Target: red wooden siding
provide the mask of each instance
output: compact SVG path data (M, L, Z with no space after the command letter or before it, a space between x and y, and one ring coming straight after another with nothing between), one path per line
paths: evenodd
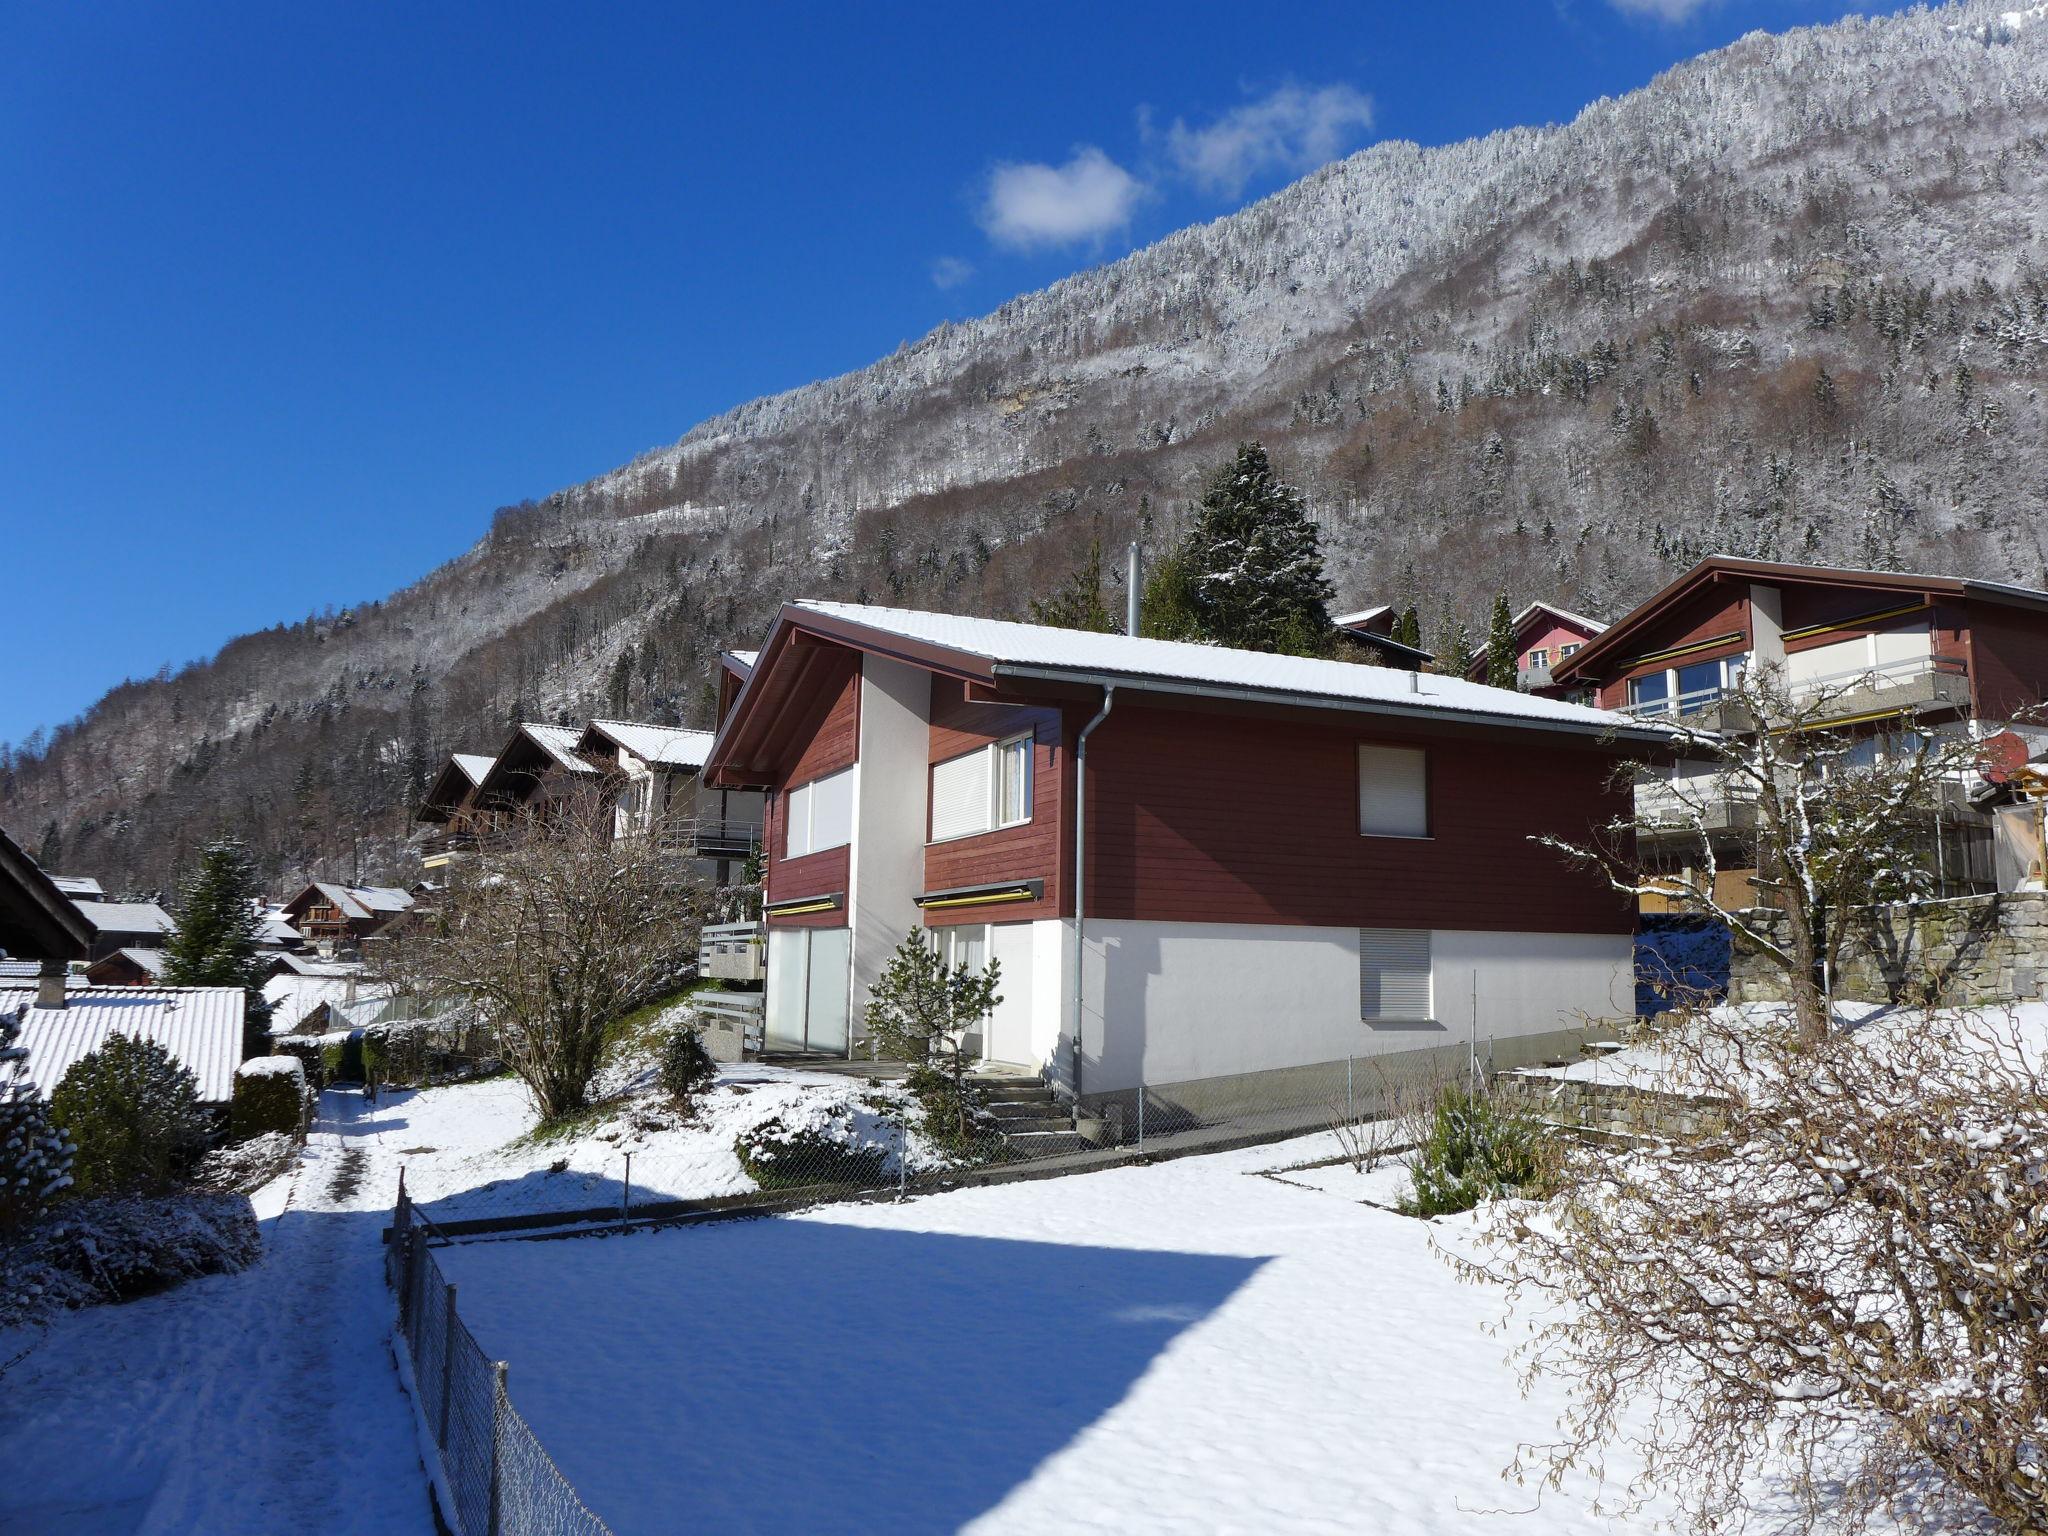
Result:
M924 887L927 891L1038 879L1046 881L1043 897L1037 901L932 910L925 916L929 926L1053 917L1067 910L1063 869L1071 856L1062 857L1072 836L1063 816L1063 776L1067 770L1060 709L967 701L962 682L937 676L932 684L929 762L936 763L1028 730L1034 732L1032 819L1025 824L926 846Z
M2022 709L2048 700L2048 615L2000 605L1978 602L1969 604L1969 651L1975 709L1980 717L1995 721L2007 719Z
M848 891L851 849L844 846L792 859L785 857L787 789L854 764L858 755L859 652L843 649L826 662L822 687L805 709L805 719L794 735L795 747L788 767L778 775L765 826L766 858L764 876L766 901L776 903ZM836 911L769 919L775 927L840 927L848 922L844 907Z
M1159 709L1131 700L1120 704L1089 745L1089 915L1121 919L1626 934L1634 929L1633 905L1529 837L1544 831L1583 841L1594 827L1629 811L1629 790L1609 788L1611 757L1596 746L1400 734L1365 722L1328 723ZM1358 744L1362 741L1425 746L1429 753L1432 838L1412 840L1362 837L1358 830Z
M1639 631L1628 636L1622 653L1603 665L1597 703L1606 708L1619 708L1628 701L1627 679L1683 664L1739 653L1749 648L1748 583L1709 586L1668 614L1642 625ZM1740 639L1674 660L1660 660L1638 664L1633 659L1738 631Z

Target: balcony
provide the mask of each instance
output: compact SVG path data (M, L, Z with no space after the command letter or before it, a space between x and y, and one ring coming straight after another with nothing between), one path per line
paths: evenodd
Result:
M1861 715L1946 708L1967 710L1971 702L1967 667L1960 659L1930 656L1860 667L1793 679L1788 690L1794 705L1804 705L1823 698L1828 705L1827 718L1847 720ZM1682 717L1708 730L1744 730L1754 728L1746 712L1726 705L1727 688L1716 685L1685 693L1621 705L1621 712L1639 719Z
M1517 677L1517 684L1520 690L1527 692L1551 686L1552 682L1551 666L1547 663L1526 665L1518 668Z
M759 819L727 819L703 817L673 817L663 819L656 832L663 847L704 857L743 859L749 857L761 846L762 828Z
M1696 836L1701 829L1711 836L1752 831L1757 824L1757 810L1754 797L1712 785L1686 790L1659 781L1637 784L1635 798L1638 839L1659 840L1666 837Z

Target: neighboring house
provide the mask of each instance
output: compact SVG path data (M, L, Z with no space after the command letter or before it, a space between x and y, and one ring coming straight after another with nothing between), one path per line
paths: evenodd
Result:
M0 828L0 954L10 966L33 964L35 974L20 979L29 982L28 993L43 1006L60 1009L65 1007L67 962L85 958L95 935L76 904L5 831Z
M51 875L50 879L60 891L75 902L105 901L107 897L101 882L94 877Z
M86 967L84 975L88 983L98 986L143 986L157 984L161 979L165 964L165 952L160 949L124 948L93 962Z
M577 754L605 772L617 836L657 835L671 848L706 861L705 873L721 885L729 883L760 842L763 798L758 790L714 788L701 782L701 770L714 738L711 732L613 720L592 720L578 739Z
M1518 687L1522 690L1556 696L1565 692L1554 683L1554 668L1567 661L1608 628L1602 622L1538 600L1524 607L1513 619ZM1474 681L1485 681L1489 667L1484 646L1475 657L1467 674Z
M473 830L483 834L524 812L544 809L548 798L571 792L577 785L597 786L600 769L577 754L576 745L582 733L580 728L523 722L513 732L477 786L472 801Z
M1418 671L1432 664L1435 659L1432 653L1394 639L1391 632L1400 615L1392 606L1382 604L1331 618L1334 627L1376 653L1381 664L1409 671Z
M161 949L166 945L176 923L165 909L153 902L114 902L94 899L76 903L76 909L93 931L88 960L101 960L124 948Z
M718 720L723 722L751 674L758 660L759 653L755 651L728 650L720 653Z
M462 858L474 841L478 794L496 763L496 757L455 752L440 770L415 812L415 822L436 829L417 839L423 868L429 871L440 869Z
M271 951L296 949L303 944L303 937L285 914L282 905L257 902L258 922L257 943L259 948Z
M1505 1065L1552 1054L1584 1018L1630 1014L1633 911L1599 879L1530 841L1538 833L1578 838L1627 809L1626 789L1611 786L1619 760L1651 751L1662 734L1614 715L1452 679L1347 663L848 604L802 602L785 606L704 767L708 783L770 791L766 838L768 1048L852 1054L870 986L908 930L925 923L956 961L1000 960L1002 1003L976 1045L986 1060L1035 1068L1091 1105L1200 1081L1202 1098L1294 1091L1274 1075L1369 1056L1464 1048L1472 1034Z
M1745 669L1767 663L1779 666L1794 697L1833 696L1831 722L1862 736L1875 755L1905 732L1950 732L1985 737L2048 696L2048 593L1998 582L1714 557L1708 557L1552 669L1559 688L1590 691L1600 705L1645 720L1681 714L1713 728L1741 729L1742 721L1721 717L1723 693ZM1934 832L1939 881L1946 894L1986 891L1995 885L1989 817L1968 804L1968 786L1960 786ZM1664 848L1674 869L1699 860L1698 841L1681 801L1701 798L1713 777L1707 765L1678 763L1665 770L1681 790L1645 785L1636 796L1648 852ZM1753 816L1750 806L1723 797L1709 805L1705 828L1715 848L1722 901L1749 903L1754 860L1743 847Z
M385 988L366 979L360 968L338 969L325 974L280 973L272 976L264 983L263 994L271 1005L270 1032L276 1036L322 1032L328 1008L355 1003L359 998L388 995Z
M280 908L306 941L328 955L359 950L362 941L402 916L414 906L414 897L404 889L376 887L350 887L324 882L314 882Z
M231 1101L235 1071L243 1059L244 991L233 987L145 987L73 985L66 990L63 1006L51 1007L39 999L35 987L0 987L0 1014L22 1009L22 1028L18 1043L27 1049L26 1074L44 1096L53 1092L74 1063L102 1046L115 1033L156 1041L195 1076L201 1105L222 1109Z

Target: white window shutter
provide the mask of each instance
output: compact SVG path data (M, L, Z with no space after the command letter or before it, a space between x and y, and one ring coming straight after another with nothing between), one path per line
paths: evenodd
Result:
M848 768L813 781L811 850L815 851L843 846L851 842L853 829L855 768Z
M989 830L990 823L990 752L982 749L935 765L931 771L931 839L935 842Z
M1434 1017L1430 978L1431 935L1429 930L1394 930L1360 929L1360 1002L1362 1019L1421 1023Z
M1426 751L1418 748L1361 744L1359 748L1359 800L1360 832L1367 835L1421 837L1429 834L1429 816Z

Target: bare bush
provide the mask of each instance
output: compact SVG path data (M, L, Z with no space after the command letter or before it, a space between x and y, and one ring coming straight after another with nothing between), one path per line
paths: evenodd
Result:
M2040 1047L2013 1020L1958 1013L1893 1012L1813 1041L1790 1015L1717 1010L1666 1037L1667 1086L1724 1101L1720 1126L1682 1146L1628 1154L1575 1151L1563 1193L1545 1206L1496 1207L1475 1254L1450 1260L1467 1278L1504 1284L1510 1314L1545 1319L1518 1352L1528 1383L1541 1374L1563 1379L1572 1393L1558 1444L1524 1447L1511 1471L1552 1484L1620 1441L1643 1455L1631 1502L1661 1487L1678 1496L1701 1531L1739 1523L1759 1478L1785 1479L1792 1497L1791 1528L1860 1528L1879 1510L1925 1530L1990 1519L2011 1532L2048 1532L2048 1093Z
M460 865L433 906L380 943L374 963L395 988L418 998L469 1004L496 1032L499 1054L526 1084L543 1117L554 1118L584 1106L613 1024L681 979L695 953L706 898L683 859L649 836L616 837L610 808L599 795L584 793L552 799L543 812L528 812Z

